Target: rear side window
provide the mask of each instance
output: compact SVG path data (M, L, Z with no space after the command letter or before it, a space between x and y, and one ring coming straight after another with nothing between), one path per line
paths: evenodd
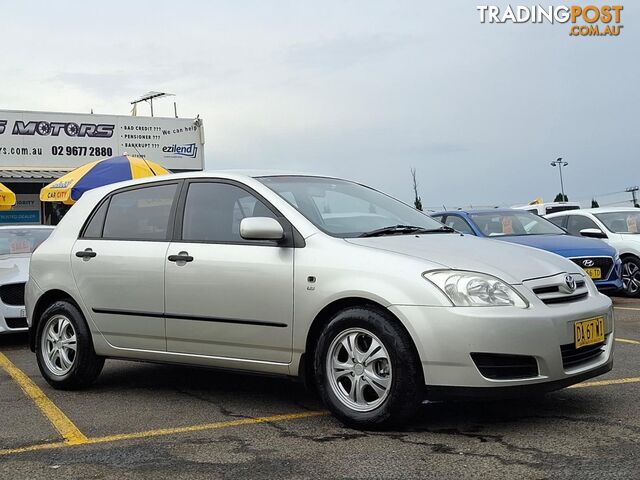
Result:
M170 215L177 188L177 184L169 184L139 188L114 194L110 200L104 224L102 238L107 239L138 240L167 240L168 236Z
M566 223L566 216L558 216L560 217L548 218L546 219L563 229Z
M186 199L182 231L182 241L202 242L247 243L240 235L240 221L247 217L267 217L277 219L276 215L261 201L243 189L230 184L210 182L190 183Z
M102 230L109 202L110 201L106 200L100 206L94 213L86 227L82 236L85 238L100 238L102 235Z

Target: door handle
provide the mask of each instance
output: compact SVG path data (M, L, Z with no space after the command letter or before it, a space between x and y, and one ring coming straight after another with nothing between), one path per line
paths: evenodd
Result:
M75 253L76 257L87 259L91 258L96 257L97 253L91 250L93 249L89 248L88 248L83 251L78 251Z
M187 254L189 253L183 251L178 253L180 254L176 255L170 255L168 256L168 260L172 262L191 262L195 259L191 256Z

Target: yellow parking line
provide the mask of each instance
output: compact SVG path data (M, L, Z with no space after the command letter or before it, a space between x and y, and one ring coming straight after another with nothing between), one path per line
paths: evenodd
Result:
M583 388L601 386L616 385L621 384L636 383L640 382L640 377L627 377L629 378L624 378L607 380L587 382L580 383L567 388Z
M628 307L620 307L614 306L614 309L621 310L638 311L640 311L640 308Z
M628 339L620 338L616 338L614 339L618 342L631 344L640 345L640 341Z
M34 382L11 362L4 354L0 353L0 368L6 371L11 378L17 383L26 395L32 399L32 400L54 427L62 436L66 444L77 444L86 443L87 438L71 421L46 395Z
M245 418L234 420L182 427L166 428L146 431L112 435L88 439L88 443L92 444L113 442L125 440L146 438L158 436L163 436L182 433L186 433L220 429L245 425L252 425L264 423L287 421L313 417L327 415L327 411L308 411L295 413L252 418Z
M76 445L80 445L108 443L127 440L138 439L176 434L228 428L246 425L252 425L266 423L287 421L327 415L327 411L308 411L295 413L252 418L245 418L234 420L182 427L168 428L138 432L111 435L102 437L88 438L84 441L79 443L59 442L34 445L10 449L0 449L0 456L40 450L54 449Z

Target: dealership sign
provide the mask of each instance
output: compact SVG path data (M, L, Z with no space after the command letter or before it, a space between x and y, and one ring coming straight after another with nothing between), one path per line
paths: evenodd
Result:
M75 167L98 159L125 154L142 157L156 162L169 169L202 169L204 136L201 119L121 116L18 111L0 110L0 165L6 167L50 167L54 168Z

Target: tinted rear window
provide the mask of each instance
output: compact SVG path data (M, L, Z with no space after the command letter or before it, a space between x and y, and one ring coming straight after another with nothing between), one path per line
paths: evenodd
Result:
M150 240L166 240L168 236L170 215L177 188L176 184L145 187L114 194L111 198L106 216L102 238L109 239Z

